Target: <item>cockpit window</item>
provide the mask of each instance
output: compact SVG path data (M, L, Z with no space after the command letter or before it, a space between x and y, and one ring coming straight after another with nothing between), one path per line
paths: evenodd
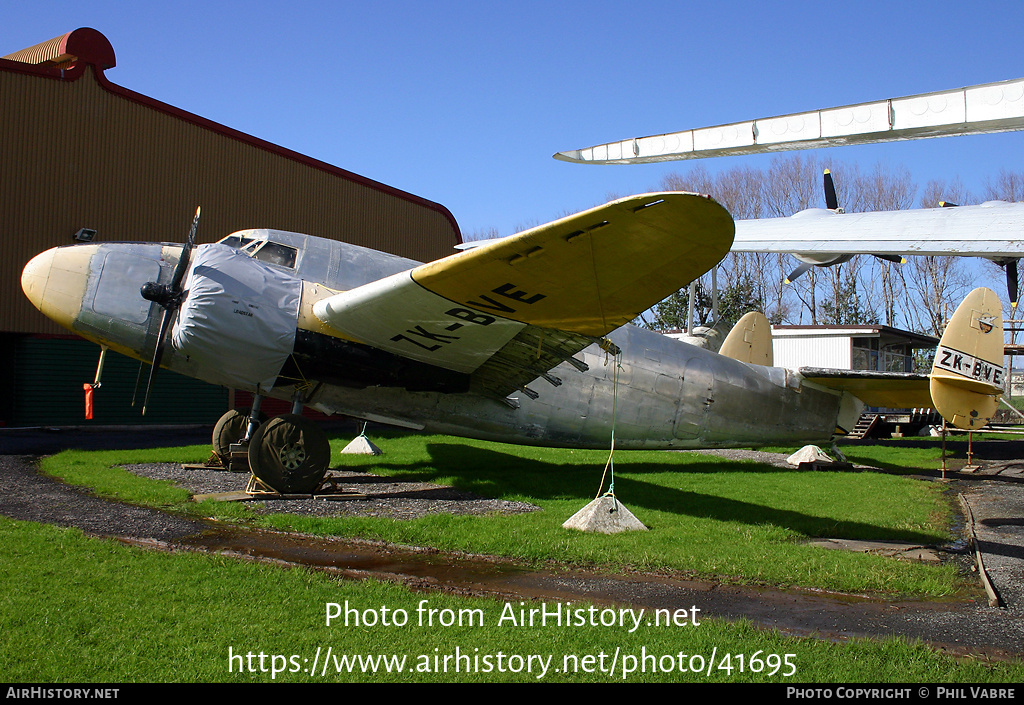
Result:
M254 256L258 259L262 261L290 268L294 268L296 262L297 252L295 248L271 242L267 242L257 250Z
M236 249L239 249L245 245L254 241L250 238L241 238L236 235L231 235L222 239L220 243Z
M240 250L254 258L268 263L291 268L295 267L297 252L296 248L268 241L249 238L243 238L236 235L232 235L220 240L221 243Z

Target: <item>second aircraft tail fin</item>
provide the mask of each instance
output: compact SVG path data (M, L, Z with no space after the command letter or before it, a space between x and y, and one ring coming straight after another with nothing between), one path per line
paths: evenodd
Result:
M743 362L767 366L773 366L773 348L771 326L768 320L764 314L752 311L744 315L732 329L719 350L720 354Z
M989 289L982 287L974 290L964 299L951 318L937 348L930 378L930 392L934 407L950 424L961 429L978 429L986 425L995 413L1004 386L1005 372L1003 365L1004 342L1001 303L995 293Z

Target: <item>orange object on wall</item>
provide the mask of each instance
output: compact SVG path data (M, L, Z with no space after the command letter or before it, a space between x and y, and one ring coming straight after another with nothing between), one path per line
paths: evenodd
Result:
M93 417L93 397L94 389L91 383L83 383L83 389L85 393L85 398L84 402L85 406L85 419L90 421Z

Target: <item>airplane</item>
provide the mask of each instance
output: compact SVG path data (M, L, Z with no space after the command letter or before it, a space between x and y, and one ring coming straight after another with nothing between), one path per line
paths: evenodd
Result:
M1024 203L992 201L970 206L957 206L945 202L937 208L847 213L839 206L831 173L825 169L824 180L826 208L802 210L788 217L736 221L736 232L732 251L791 254L802 263L786 277L786 284L794 281L811 267L827 267L843 263L858 255L869 255L895 263L905 262L905 256L957 256L986 258L1002 266L1006 272L1009 301L1014 308L1018 301L1018 259L1024 255Z
M636 164L754 154L976 134L987 134L1024 130L1024 78L945 90L629 139L555 153L554 159L579 164ZM866 213L844 213L837 202L830 174L825 174L826 209L809 209L784 218L737 221L733 251L791 254L802 263L786 278L788 284L812 267L835 266L863 253L898 263L909 255L985 257L1005 268L1010 305L1015 309L1018 299L1018 261L1024 254L1024 203L989 202L977 206Z
M708 196L670 191L628 197L426 264L333 240L273 230L243 230L210 244L195 245L198 210L185 244L91 243L53 248L36 256L23 268L22 289L35 306L53 321L101 346L179 373L256 395L250 414L230 410L215 426L213 444L220 455L233 443L247 443L250 471L263 485L281 493L311 493L320 485L331 461L325 432L300 414L302 407L420 430L510 443L587 448L645 449L747 447L775 443L825 443L853 428L863 406L935 407L956 428L978 429L992 417L1004 383L1002 320L998 296L978 288L960 306L942 337L931 375L772 367L770 327L764 315L751 311L729 333L718 354L629 324L639 313L712 268L733 246L734 224L729 212ZM292 401L294 412L260 422L259 403L266 396Z
M801 262L784 280L790 284L812 267L829 267L846 262L856 255L871 255L879 259L899 264L906 263L906 256L949 256L986 258L1004 268L1010 307L1016 309L1019 297L1018 261L1024 254L1024 203L989 201L979 205L961 206L945 202L938 208L847 213L834 206L823 209L807 209L785 218L746 220L737 221L733 252L788 253Z

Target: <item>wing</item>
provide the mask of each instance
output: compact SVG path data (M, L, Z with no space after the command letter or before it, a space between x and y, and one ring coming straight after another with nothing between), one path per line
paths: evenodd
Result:
M473 375L473 388L502 398L565 360L575 363L573 355L710 269L728 252L733 240L733 221L725 210L708 197L683 193L658 193L625 198L413 269L322 300L312 309L319 320L354 340L404 357Z
M632 164L786 151L957 135L994 133L1024 129L1024 102L1021 98L1024 78L785 115L618 141L581 149L559 152L553 157L568 162L605 164Z
M733 251L744 252L793 253L823 255L858 254L887 255L942 255L977 256L996 259L1024 257L1024 203L994 202L976 206L859 213L837 213L824 209L803 211L790 217L737 221Z

